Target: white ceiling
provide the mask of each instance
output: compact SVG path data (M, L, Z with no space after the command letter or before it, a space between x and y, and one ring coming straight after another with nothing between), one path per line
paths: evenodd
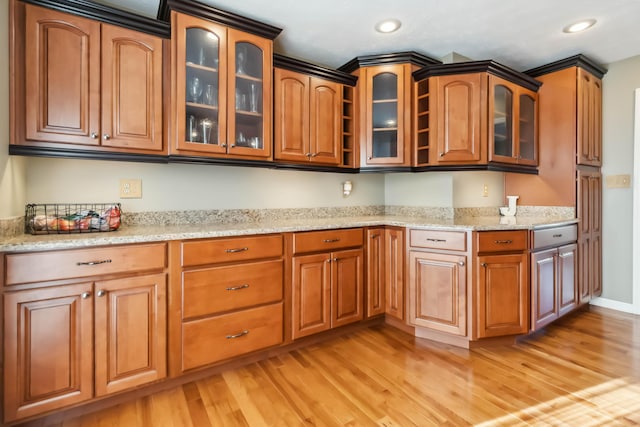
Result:
M200 0L204 3L284 29L275 42L275 52L335 68L360 55L400 52L411 50L439 59L453 52L475 60L491 59L521 71L581 53L603 65L640 54L640 0L540 0L534 1L512 0L326 0L318 1L296 0ZM152 17L156 17L158 0L98 0L103 3ZM597 25L583 33L567 34L562 32L562 27L586 17L597 19ZM397 18L403 23L399 32L385 35L375 32L374 25L385 18Z

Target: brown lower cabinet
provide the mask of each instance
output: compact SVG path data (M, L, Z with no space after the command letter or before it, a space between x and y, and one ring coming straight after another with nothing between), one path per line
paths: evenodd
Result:
M399 320L404 320L404 299L405 295L404 288L405 264L404 228L396 227L375 227L366 229L366 297L365 317L369 318L384 314L391 316Z
M5 255L6 273L4 297L4 422L11 422L166 378L166 244L118 246L107 248ZM40 261L45 265L51 261L57 262L57 268L49 270L33 269L25 274L12 274L13 269ZM88 277L65 281L72 284L57 285L52 279L64 275ZM134 267L116 253L121 250L140 262ZM145 274L129 274L112 277L132 268ZM98 271L104 272L103 276L93 276Z
M355 322L364 319L363 288L363 229L348 229L342 230L318 231L295 233L293 238L292 287L292 338L296 339Z

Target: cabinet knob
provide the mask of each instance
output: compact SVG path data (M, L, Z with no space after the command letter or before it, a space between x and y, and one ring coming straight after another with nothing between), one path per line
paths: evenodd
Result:
M100 297L104 297L102 296L106 295L106 291L104 289L100 289L99 291L98 289L97 296Z
M464 261L460 261L459 260L458 265L462 267L465 266L465 262Z
M487 267L487 263L482 263L481 266L483 267Z
M310 153L306 153L305 156L310 158L311 156L312 158L312 154Z
M370 156L366 158L369 160L372 160L372 157Z
M221 147L226 148L228 145L226 143L222 143L221 146Z
M92 139L97 139L98 136L96 132L91 132L90 137Z
M444 157L444 152L440 152L439 155L439 157Z
M83 299L87 299L91 296L91 292L84 292L81 294L81 298Z
M103 138L104 140L108 140L110 139L110 135L105 133L104 135L103 133Z
M311 157L315 157L319 154L318 153L315 153L311 154Z

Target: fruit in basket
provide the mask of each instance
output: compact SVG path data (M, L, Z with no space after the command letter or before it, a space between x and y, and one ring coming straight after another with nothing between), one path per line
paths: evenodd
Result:
M76 220L72 218L66 217L62 217L64 218L59 218L57 222L57 227L59 230L66 231L70 231L76 229Z
M121 224L121 211L117 205L112 205L102 213L100 220L105 219L108 224L108 230L117 230Z
M55 216L41 215L37 215L31 219L31 225L32 229L37 231L48 230L57 230L58 224L58 220Z

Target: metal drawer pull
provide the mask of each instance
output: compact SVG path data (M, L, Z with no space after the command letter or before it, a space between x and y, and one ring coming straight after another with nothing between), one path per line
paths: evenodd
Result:
M107 259L107 260L96 261L84 262L77 262L77 266L84 266L82 265L90 266L102 264L111 263L112 261L111 259Z
M235 291L243 289L249 288L249 284L243 284L243 285L231 287L226 287L226 290L229 291Z
M338 238L334 239L326 239L322 241L325 243L333 243L338 242L341 240Z
M459 260L458 265L462 267L465 266L465 262L464 261L460 261Z
M488 264L486 263L482 263L481 266L486 268Z
M98 298L99 297L104 297L102 296L106 295L106 291L104 289L100 289L97 293Z
M514 242L511 240L495 240L494 242L497 244L510 244Z
M556 238L560 238L564 235L560 234L554 234L553 237Z
M244 247L242 248L226 249L225 252L228 253L237 253L247 251L250 249L248 247Z
M229 339L233 339L241 337L248 334L250 332L247 330L243 330L243 331L237 334L233 335L227 335L226 338Z
M446 243L446 239L439 239L431 238L427 238L426 240L431 242L442 243Z
M91 292L84 292L81 294L81 298L83 299L87 299L91 296Z

